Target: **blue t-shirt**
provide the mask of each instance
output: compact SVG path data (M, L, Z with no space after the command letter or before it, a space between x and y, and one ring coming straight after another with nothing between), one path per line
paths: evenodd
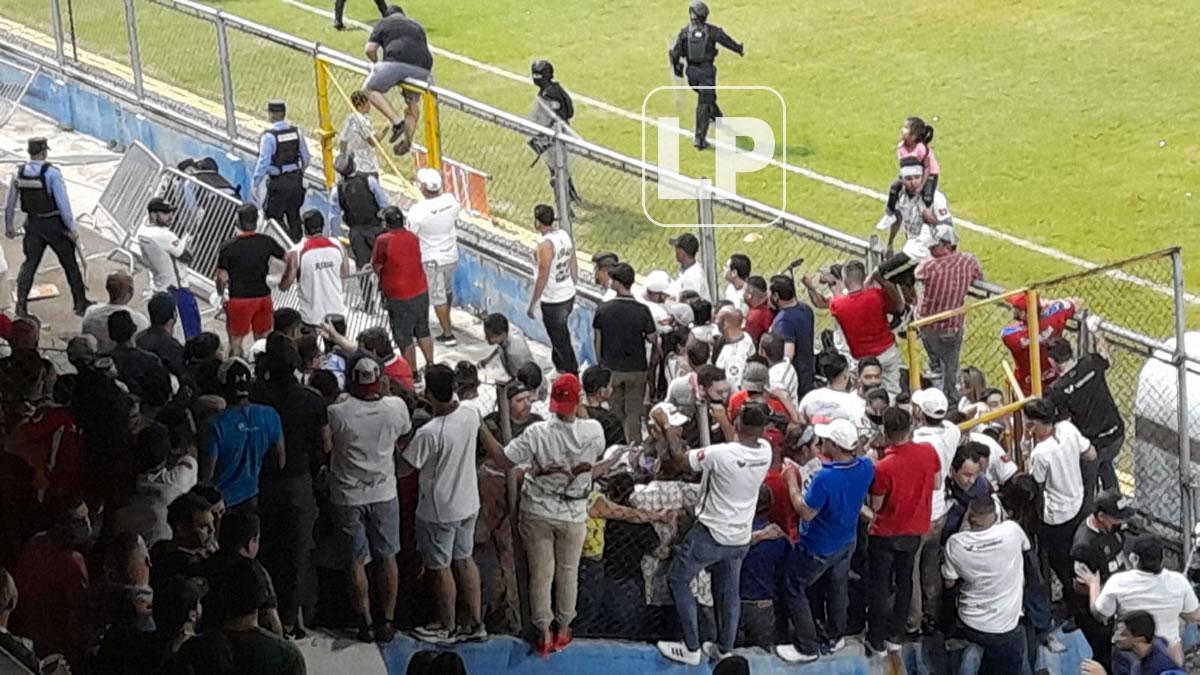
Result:
M281 420L276 411L268 406L256 404L231 406L214 417L211 422L210 435L205 452L206 459L216 458L214 482L221 491L227 506L232 507L257 496L259 488L259 477L264 457L272 445L282 440Z
M1119 652L1128 659L1129 675L1182 675L1184 671L1172 658L1168 653L1166 642L1160 638L1155 638L1150 653L1143 659L1139 659L1131 652Z
M742 600L752 601L774 599L777 591L779 577L786 557L791 547L786 537L758 542L749 548L742 562L740 581L740 595ZM756 516L752 528L754 532L760 530L770 525L766 516Z
M861 457L845 462L827 462L813 478L805 496L805 503L811 508L820 512L813 520L803 525L799 544L812 555L827 556L840 551L855 540L859 514L874 476L874 466L868 459Z
M812 389L814 369L814 316L811 307L799 301L797 304L779 311L774 318L771 328L771 332L783 338L785 342L793 342L795 347L792 363L797 373L799 397Z

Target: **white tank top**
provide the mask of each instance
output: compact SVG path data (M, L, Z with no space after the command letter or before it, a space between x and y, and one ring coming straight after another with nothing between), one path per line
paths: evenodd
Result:
M299 265L298 290L301 302L299 309L303 322L320 326L328 314L339 314L344 316L346 312L341 274L342 264L345 254L340 244L334 240L323 236L305 238L298 246Z
M575 282L571 275L571 262L575 255L573 243L570 236L565 230L555 229L542 236L541 242L549 241L553 250L548 279L540 301L550 304L564 302L574 297L576 293Z

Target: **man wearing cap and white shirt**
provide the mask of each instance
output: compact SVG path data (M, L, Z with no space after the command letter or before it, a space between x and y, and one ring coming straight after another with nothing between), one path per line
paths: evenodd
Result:
M755 353L755 344L750 335L743 330L744 314L734 306L728 306L721 309L717 315L716 323L723 341L723 345L714 364L725 371L726 379L734 390L740 388L743 372L746 366L747 359Z
M357 636L361 640L390 640L395 631L392 621L398 588L398 570L394 555L400 551L400 519L396 478L396 443L411 430L409 411L402 398L383 395L386 380L379 364L372 357L361 357L350 372L349 397L328 407L329 425L333 435L330 468L330 503L339 541L338 552L349 567L359 623ZM382 587L376 589L379 611L384 621L372 630L367 565L371 561L379 568Z
M575 618L579 561L586 532L587 504L591 492L593 471L603 472L604 466L595 466L604 454L604 431L599 421L576 417L581 395L581 384L575 374L558 375L552 386L549 406L553 418L529 426L502 451L486 443L489 455L498 466L505 469L519 465L527 467L520 502L521 520L519 526L526 548L530 571L529 589L532 621L542 634L536 650L543 655L563 647L572 640L571 622ZM555 591L556 608L552 609L551 588ZM551 633L551 625L556 620L557 632Z
M171 294L177 307L181 332L184 339L191 338L203 329L197 302L188 285L187 274L179 268L192 262L193 256L188 247L188 237L179 238L171 229L176 208L160 197L151 198L147 206L148 215L147 220L137 231L136 236L144 260L152 275L152 287L155 292L166 292Z
M667 307L666 303L670 293L672 283L668 274L662 270L653 270L643 279L644 293L642 301L650 309L658 334L670 333L674 320Z
M684 291L694 291L703 299L711 302L713 297L703 268L698 262L696 258L700 245L696 236L690 233L684 233L668 241L674 248L675 257L680 267L680 274L672 285L673 295L677 297Z
M850 375L848 360L838 352L831 354L822 354L818 360L818 369L826 379L827 386L809 391L800 402L798 409L804 420L810 422L823 418L828 419L837 418L849 420L855 424L860 424L866 412L866 402L854 391L850 390Z
M574 304L578 271L574 245L569 232L554 227L555 217L554 209L546 204L538 204L534 209L534 228L541 237L535 252L535 278L533 291L527 309L528 318L534 318L535 310L540 304L544 326L552 346L552 360L556 370L561 373L577 373L578 365L571 339L568 323Z
M442 175L437 169L424 168L417 171L417 180L424 199L414 204L408 212L408 229L420 239L422 260L429 287L429 299L434 308L442 333L434 341L448 348L456 345L450 318L450 306L452 302L454 276L458 259L457 232L457 223L461 207L454 195L442 192Z
M769 416L767 408L759 404L748 404L742 411L737 423L737 440L690 451L686 455L674 454L668 460L681 472L702 472L701 495L696 508L697 522L688 533L671 562L668 579L682 629L682 642L657 642L658 650L668 659L690 665L699 665L702 656L696 602L689 585L700 571L707 568L712 577L712 588L719 632L718 644L703 644L709 656L718 657L733 650L740 616L740 568L750 543L759 490L773 458L770 445L761 438Z
M929 258L922 261L915 269L914 276L922 285L916 316L922 318L962 308L967 292L973 283L985 278L977 257L957 251L958 237L952 225L938 225L935 230ZM959 315L942 321L921 326L920 333L933 372L940 374L942 389L949 399L956 397L956 380L963 337L965 316Z
M287 291L293 284L298 282L300 304L299 309L303 322L311 326L321 326L325 324L329 315L346 315L342 278L349 274L349 261L340 242L324 235L325 221L320 211L309 209L302 214L301 219L305 237L286 254L286 269L279 284L280 291Z
M1019 622L1022 612L1022 593L1018 591L1024 587L1024 554L1032 546L1019 524L1011 520L998 523L993 498L979 495L969 503L966 520L969 528L953 534L945 545L945 561L941 570L947 588L959 582L958 615L965 627L965 637L983 649L980 673L1021 673L1026 666L1026 636Z
M928 388L912 393L912 400L914 428L911 439L913 443L929 443L938 452L940 468L933 486L929 532L923 536L915 573L914 595L909 620L909 628L917 628L922 620L936 619L943 588L939 566L940 542L949 507L947 481L962 434L957 426L944 420L950 406L945 395L940 389Z
M792 505L802 523L800 538L789 559L786 580L787 606L794 630L793 643L776 646L776 654L787 663L803 663L817 660L821 650L808 598L808 588L824 579L830 611L828 631L832 644L827 646L828 652L836 652L844 646L850 564L855 547L859 518L864 509L864 501L874 476L874 467L871 461L857 453L859 439L855 423L845 419L836 419L826 424L817 424L814 428L816 438L821 438L819 452L830 459L813 477L804 492L795 471L786 476Z

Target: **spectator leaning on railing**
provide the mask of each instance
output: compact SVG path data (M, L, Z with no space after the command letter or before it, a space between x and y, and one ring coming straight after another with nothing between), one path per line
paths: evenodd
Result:
M962 307L968 290L973 283L983 279L983 270L975 256L957 251L958 235L951 225L940 225L935 229L929 257L919 264L913 274L922 287L917 310L917 318L928 317ZM964 316L960 315L919 328L922 342L929 357L932 370L940 377L942 389L948 399L953 400L958 396L955 386L964 334Z

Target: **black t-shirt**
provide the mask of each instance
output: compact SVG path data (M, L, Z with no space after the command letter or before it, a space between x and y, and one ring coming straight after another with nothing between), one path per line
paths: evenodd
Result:
M643 556L654 550L659 544L659 538L652 525L645 523L632 523L610 519L605 522L603 563L606 577L614 580L641 579L640 563Z
M645 338L655 333L656 328L650 309L632 297L619 296L600 305L594 314L593 328L599 331L601 340L599 364L615 372L644 372L648 370Z
M284 259L285 252L281 245L268 235L255 233L246 235L240 235L222 245L218 255L217 268L226 271L229 276L229 294L231 298L256 298L270 295L270 289L266 282L271 258Z
M1073 368L1060 376L1050 387L1049 397L1055 404L1061 417L1070 419L1080 431L1099 450L1124 436L1124 423L1107 384L1105 374L1110 365L1101 355L1088 354L1081 357Z
M257 382L251 390L251 401L273 407L280 416L285 441L286 463L282 469L269 462L264 463L261 474L264 478L277 474L290 477L296 477L313 472L322 458L321 437L321 428L328 424L327 408L320 394L315 389L299 384L293 378L281 383Z
M383 52L383 60L409 64L429 70L434 64L428 45L425 31L419 23L403 15L395 14L384 18L377 22L368 41L381 45Z
M169 371L178 377L184 377L185 371L183 362L184 354L184 347L173 335L160 327L151 327L137 335L135 339L135 345L139 348L155 354Z
M610 410L601 407L588 405L586 408L589 418L599 421L604 432L606 448L615 445L624 445L626 441L622 419Z
M307 672L303 656L295 645L260 628L244 631L238 631L222 628L209 631L185 641L163 672L182 673L189 675L239 675L247 673L271 673L275 675L302 675Z
M1078 525L1070 551L1072 560L1077 565L1084 564L1091 572L1099 574L1102 583L1108 580L1111 575L1126 568L1126 560L1123 552L1125 537L1120 531L1100 532L1090 527L1086 519Z
M219 627L228 616L224 598L228 595L224 587L230 568L243 561L240 552L227 552L223 550L192 566L191 574L205 579L209 587L209 593L205 595L200 630L209 630ZM260 611L278 608L278 601L272 578L258 560L252 560L252 567L258 581L259 595L257 600Z
M148 351L135 347L119 345L114 348L110 354L117 369L119 379L124 382L132 393L139 395L143 393L143 383L145 375L162 364L159 357Z

